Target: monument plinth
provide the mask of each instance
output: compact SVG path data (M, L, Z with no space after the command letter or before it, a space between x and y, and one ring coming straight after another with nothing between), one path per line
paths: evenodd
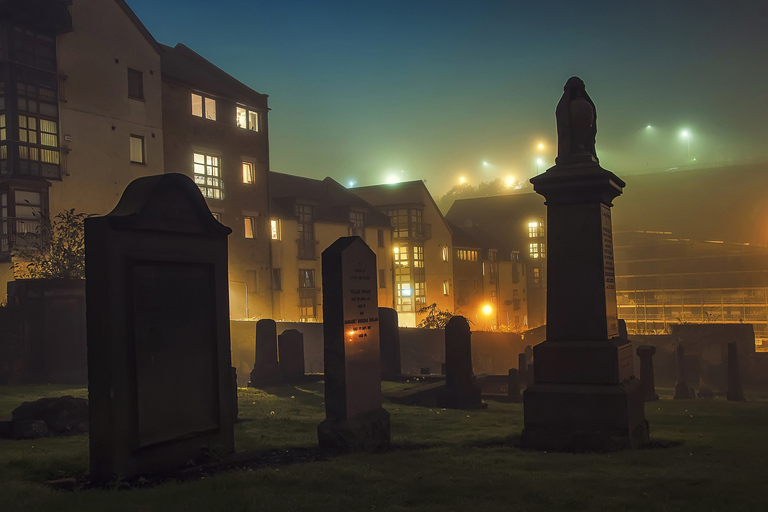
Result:
M579 78L570 78L556 111L558 134L558 155L555 166L531 180L535 191L545 197L547 208L547 340L534 347L535 383L524 392L524 427L521 443L533 449L606 450L639 446L648 440L648 424L644 417L643 398L639 380L634 377L632 344L619 336L613 255L611 214L612 200L621 194L625 183L613 173L600 167L595 151L596 111Z

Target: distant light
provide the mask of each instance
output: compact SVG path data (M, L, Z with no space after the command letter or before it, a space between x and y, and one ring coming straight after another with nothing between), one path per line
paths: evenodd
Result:
M348 188L350 188L354 187L357 183L355 180L350 180L348 183Z
M538 158L537 157L536 162L538 165L543 165L544 162L542 158Z
M488 167L490 165L487 161L483 161L482 164L483 166Z
M543 143L539 143L537 147L539 150L543 150L545 146L544 145Z
M460 177L459 178L459 183L461 184L465 184L467 181L466 177L462 176Z
M682 138L688 139L690 136L690 132L687 130L683 130L680 135L681 135Z
M652 124L651 126L650 124L646 126L646 129L652 129Z
M504 183L507 188L511 187L515 185L517 180L512 176L509 176L505 178Z
M492 305L486 304L482 306L482 313L485 315L491 315L493 311Z
M398 176L394 174L388 174L385 179L386 183L389 184L395 184L399 182L400 180Z

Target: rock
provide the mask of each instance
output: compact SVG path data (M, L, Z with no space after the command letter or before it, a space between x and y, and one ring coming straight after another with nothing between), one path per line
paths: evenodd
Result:
M24 420L22 421L13 421L14 437L16 439L34 439L46 437L51 437L51 431L45 421L41 420Z
M55 398L45 398L30 402L25 402L12 412L13 423L40 420L46 423L51 435L58 436L74 435L87 432L89 427L88 404L87 400L70 396Z

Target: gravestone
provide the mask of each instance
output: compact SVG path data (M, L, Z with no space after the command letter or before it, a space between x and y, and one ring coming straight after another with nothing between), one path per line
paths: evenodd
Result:
M728 381L727 396L727 401L745 401L740 373L737 346L737 342L728 343L728 356L727 358L728 370L727 383Z
M477 385L473 374L471 346L471 332L468 321L462 316L453 316L445 326L446 381L446 391L439 401L438 406L450 408L473 408L482 407L481 388Z
M228 307L227 237L231 231L213 218L197 185L181 173L138 178L128 185L115 209L105 216L88 218L85 222L87 331L91 480L101 483L119 475L128 478L140 474L171 470L205 458L213 451L222 454L234 451L233 426L233 402Z
M632 344L619 336L613 254L611 211L612 201L621 194L625 183L613 173L601 167L595 151L597 111L580 78L573 76L565 85L563 95L556 109L558 151L555 166L530 180L536 192L544 197L547 210L547 249L546 340L532 348L535 367L534 382L524 393L524 428L520 442L525 447L542 450L608 450L639 446L648 441L648 425L644 415L644 404L639 379L634 377Z
M303 334L299 331L295 329L288 329L278 336L279 360L279 364L284 381L294 383L299 382L304 378L305 372L304 347Z
M517 369L513 368L508 370L508 390L507 395L510 402L518 403L522 401L522 396L520 393L520 386L519 373Z
M640 380L642 389L643 399L645 402L658 400L659 396L655 391L655 381L653 365L653 356L656 352L656 347L649 345L641 345L636 349L636 353L639 357L640 361Z
M256 322L255 353L255 360L254 367L250 375L249 387L258 387L276 385L282 383L282 375L278 361L277 330L275 321L271 319L263 319Z
M527 386L527 369L528 365L527 360L525 353L520 353L518 356L518 378L520 383Z
M381 371L382 378L393 378L401 375L400 343L397 311L391 308L379 307L378 310L380 337L380 349Z
M376 450L388 447L390 442L390 415L382 408L378 305L376 282L376 256L360 237L341 237L322 253L324 361L326 418L318 427L318 439L321 446L347 450Z
M687 382L686 361L684 348L682 345L678 345L676 349L677 367L677 383L675 389L674 399L690 399L694 397Z
M531 387L534 385L535 381L535 375L534 364L530 363L527 365L526 372L526 388Z

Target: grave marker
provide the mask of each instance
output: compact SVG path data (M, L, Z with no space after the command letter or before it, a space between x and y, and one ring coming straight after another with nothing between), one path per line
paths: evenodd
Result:
M483 406L480 387L475 383L472 365L471 338L471 332L468 321L462 316L453 316L448 322L445 329L446 375L446 392L437 406L452 408L475 408Z
M228 309L227 237L231 231L213 218L198 188L191 179L178 173L139 178L129 184L115 209L105 216L85 220L87 319L91 479L104 482L117 474L125 477L183 467L189 460L199 460L214 450L220 453L233 452L233 402Z
M255 353L255 358L254 367L250 375L249 387L258 387L276 385L282 382L282 376L278 360L278 349L277 330L275 321L271 319L263 319L256 322Z
M390 439L389 415L382 407L378 309L376 279L376 256L360 237L341 237L322 253L325 390L326 418L318 427L319 445L350 450L376 450L388 446Z
M303 333L295 329L288 329L278 336L279 360L279 364L282 374L284 380L293 383L299 382L304 378L305 372L304 347Z

